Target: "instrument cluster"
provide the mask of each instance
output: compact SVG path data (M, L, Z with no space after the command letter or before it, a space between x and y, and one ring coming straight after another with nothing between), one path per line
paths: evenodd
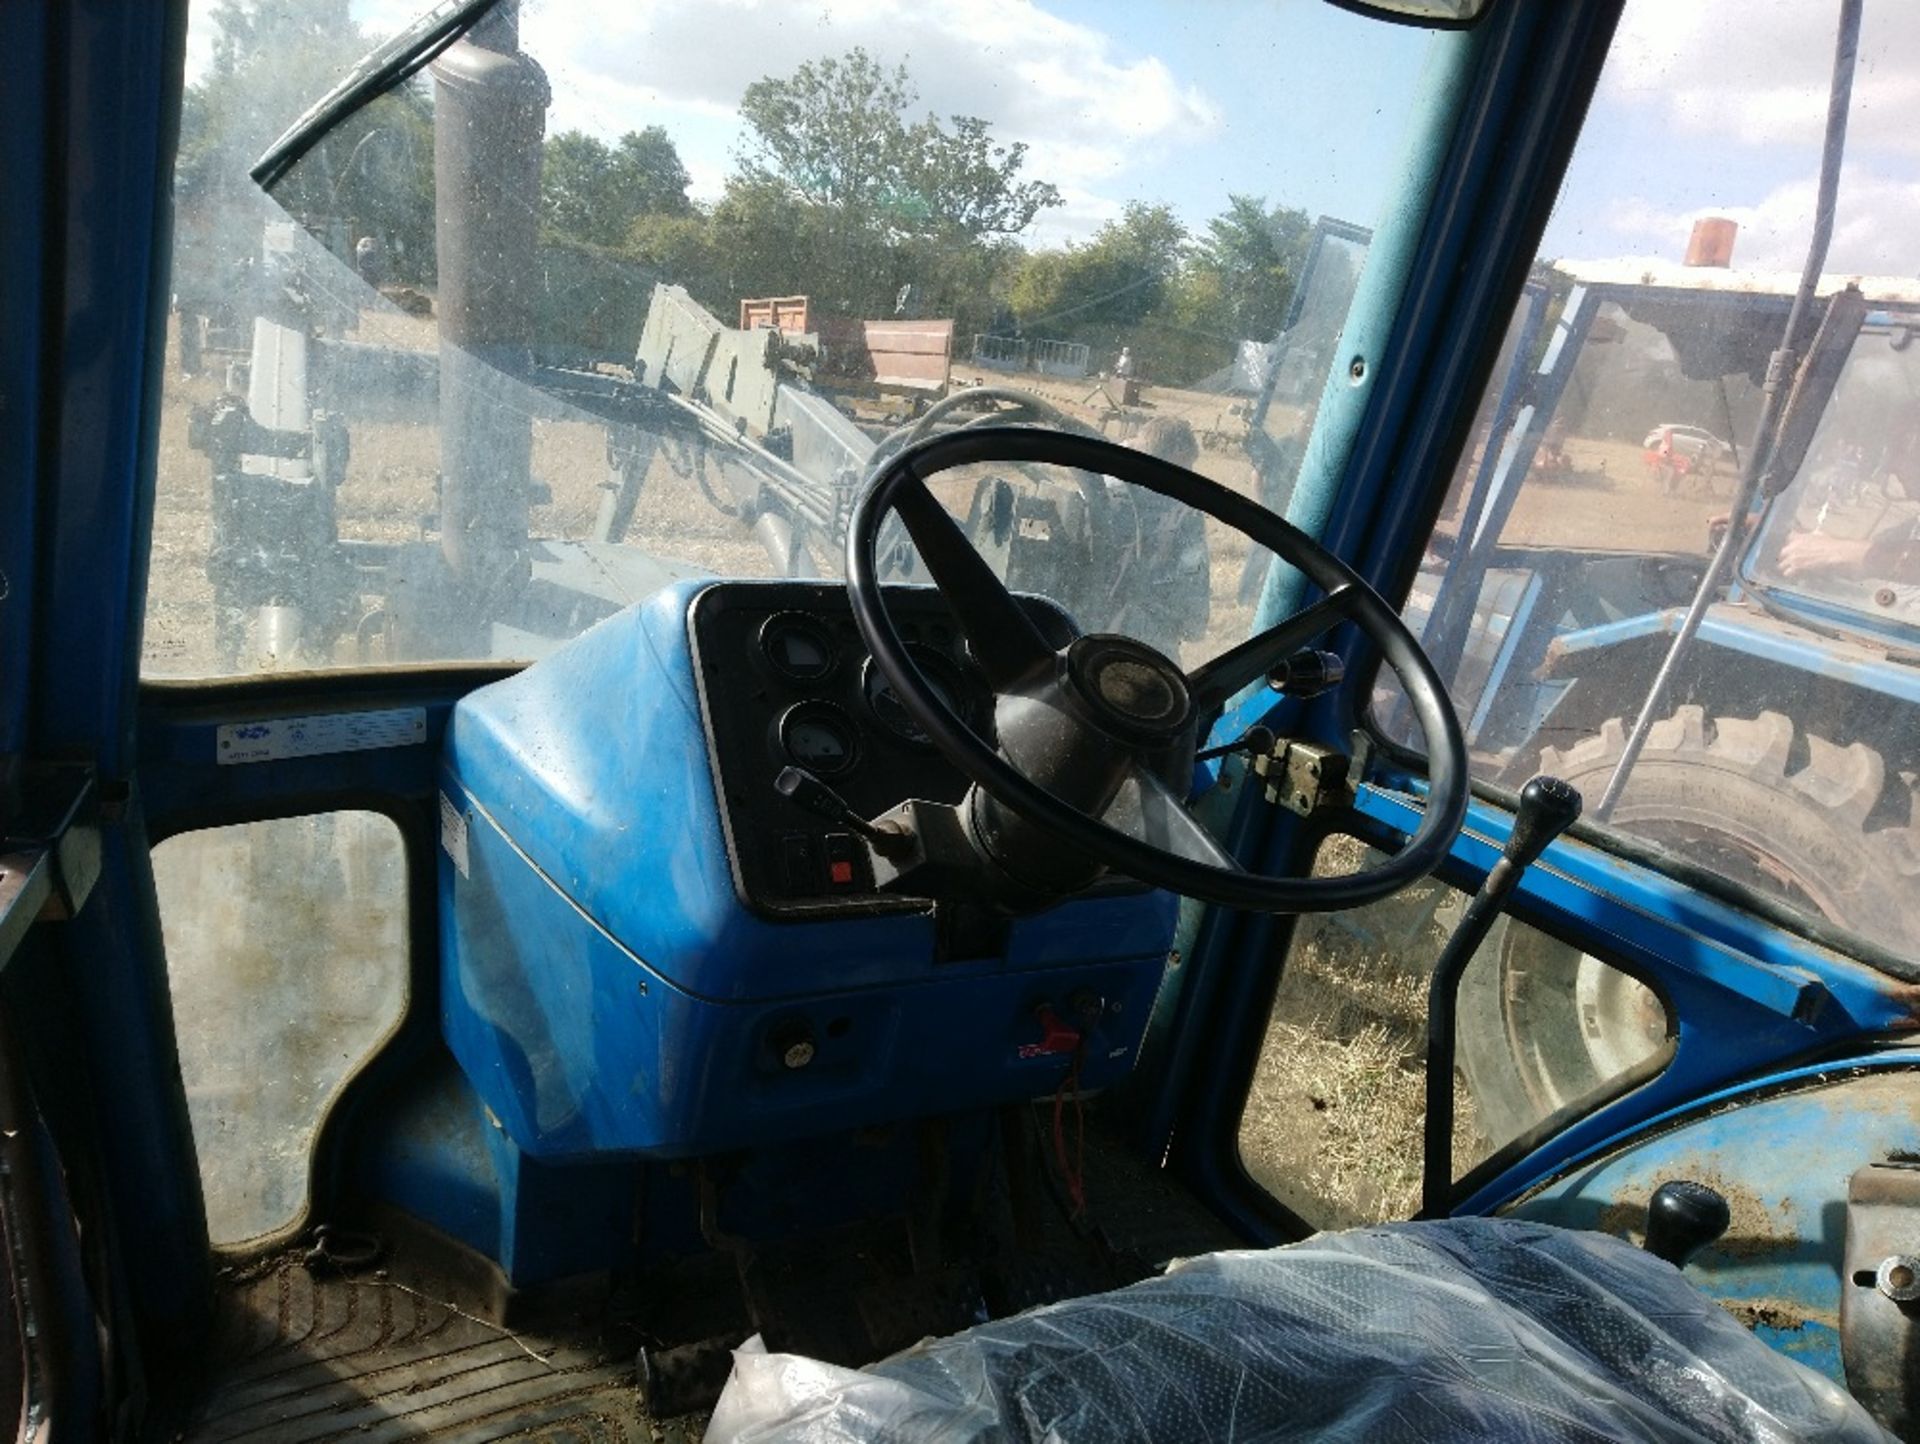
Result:
M703 712L737 880L744 900L764 911L787 912L857 904L890 908L913 905L873 893L862 848L774 791L773 780L785 765L802 767L833 787L863 816L873 817L910 797L952 802L965 792L965 780L938 752L906 711L857 633L843 588L834 582L720 583L695 597L690 620ZM991 692L975 668L943 600L929 588L889 588L895 623L932 688L971 729L991 727Z

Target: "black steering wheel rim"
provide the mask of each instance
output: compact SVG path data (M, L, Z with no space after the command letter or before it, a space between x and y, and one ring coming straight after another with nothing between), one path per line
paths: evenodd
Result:
M1446 855L1465 818L1468 795L1467 748L1444 684L1399 615L1351 568L1267 508L1219 484L1156 457L1106 440L1027 426L971 427L921 441L892 458L871 482L855 508L847 538L847 584L853 616L877 665L893 685L898 700L945 758L999 802L1117 872L1204 901L1250 910L1289 913L1340 910L1379 900L1427 876ZM1130 836L1066 803L1023 775L957 717L924 680L884 605L877 572L876 544L881 526L905 492L954 467L984 462L1051 464L1101 473L1195 507L1285 559L1329 595L1343 597L1343 613L1374 643L1400 680L1427 747L1429 788L1423 819L1408 843L1377 868L1343 878L1269 878L1188 858Z

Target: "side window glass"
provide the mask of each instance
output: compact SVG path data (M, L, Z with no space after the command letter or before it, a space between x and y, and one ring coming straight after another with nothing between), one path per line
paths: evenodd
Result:
M1427 987L1432 969L1467 900L1435 880L1351 912L1304 917L1296 926L1239 1130L1239 1150L1249 1173L1281 1203L1316 1227L1331 1229L1409 1217L1419 1206L1424 1105ZM1584 1112L1658 1071L1671 1051L1669 1015L1657 995L1628 974L1514 918L1498 924L1466 969L1459 1000L1454 1157L1458 1177L1556 1113ZM1382 856L1349 837L1323 844L1314 875L1335 877L1377 864Z
M307 1206L311 1152L320 1124L341 1087L401 1021L407 998L407 914L404 848L397 825L379 813L341 812L212 828L171 838L154 849L153 860L180 1056L213 1242L234 1245L295 1225Z
M1920 169L1880 99L1911 67L1897 11L1867 11L1862 25L1832 239L1810 317L1821 324L1834 297L1856 287L1865 316L1835 310L1832 351L1795 381L1791 423L1759 447L1767 467L1743 542L1717 577L1710 571L1758 440L1769 373L1809 251L1836 34L1836 8L1822 0L1789 0L1752 25L1694 14L1683 24L1661 0L1628 0L1603 79L1405 612L1449 683L1481 778L1513 787L1548 769L1582 789L1589 821L1900 956L1920 945L1920 825L1915 710L1920 621L1920 324L1920 250L1886 197L1911 193ZM1695 597L1703 607L1698 634L1666 665ZM1387 705L1375 714L1390 735L1415 743L1402 713Z

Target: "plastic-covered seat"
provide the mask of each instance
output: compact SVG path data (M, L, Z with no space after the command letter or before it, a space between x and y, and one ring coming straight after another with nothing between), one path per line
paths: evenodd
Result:
M1057 1304L918 1346L859 1372L791 1356L742 1350L706 1436L709 1444L1024 1441L1070 1444L1122 1441L1487 1441L1771 1441L1821 1444L1889 1438L1841 1387L1764 1345L1667 1263L1608 1236L1504 1220L1465 1219L1323 1234L1286 1249L1209 1254L1132 1288Z

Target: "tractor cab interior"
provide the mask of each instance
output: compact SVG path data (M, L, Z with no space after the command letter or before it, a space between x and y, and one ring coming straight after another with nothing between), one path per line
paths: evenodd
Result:
M618 17L568 0L28 2L0 15L32 78L7 92L0 245L0 912L0 1405L29 1434L196 1440L1762 1438L1920 1438L1920 1051L1914 1049L1920 768L1905 350L1920 309L1839 187L1855 74L1920 66L1920 30L1849 0L1811 0L1681 100L1741 6L1678 24L1653 0L917 6L665 1ZM1608 136L1680 116L1689 166L1811 177L1805 210L1771 222L1784 280L1730 269L1731 219L1696 226L1687 271L1563 259L1582 242L1650 246L1617 204L1655 172ZM1716 132L1720 90L1748 105L1749 132ZM1912 165L1869 133L1866 162Z

